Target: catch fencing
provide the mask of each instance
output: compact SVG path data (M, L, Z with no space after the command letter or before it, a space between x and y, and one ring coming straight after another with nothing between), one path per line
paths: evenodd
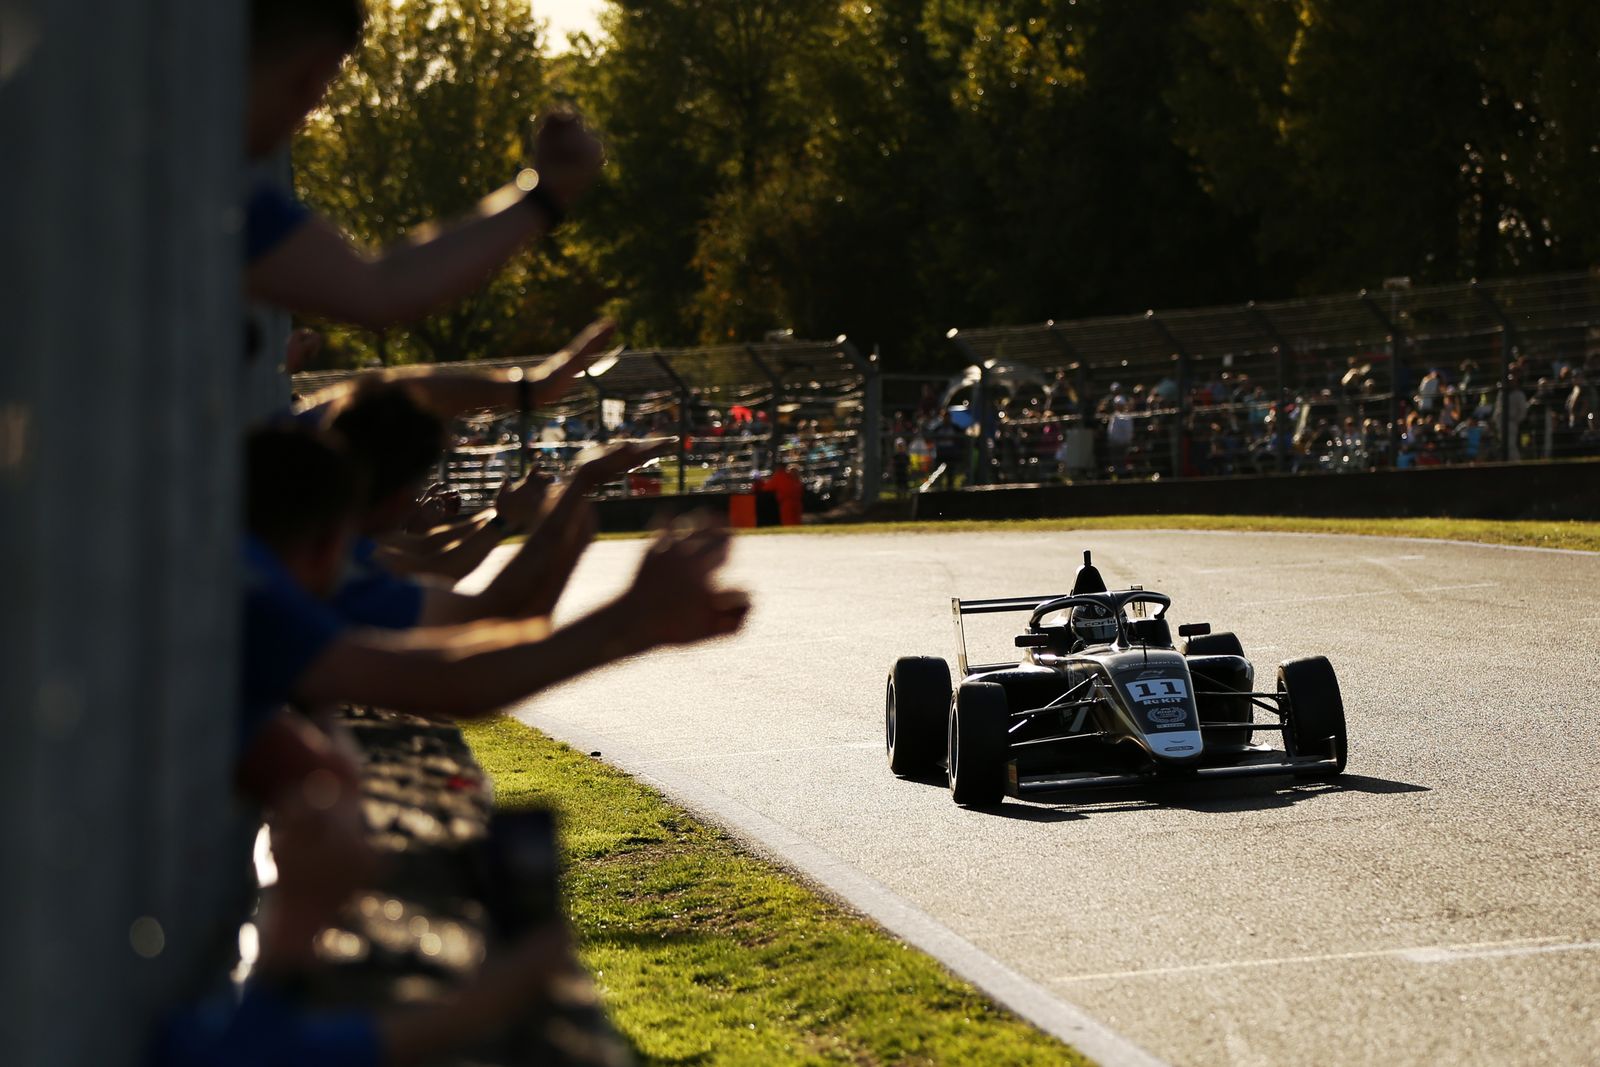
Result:
M862 426L878 424L876 355L863 355L846 337L824 342L784 340L759 344L673 349L624 350L596 362L561 402L524 413L485 412L459 422L440 468L437 491L454 495L467 512L485 505L505 480L529 470L563 474L591 448L602 443L676 436L678 450L604 489L602 496L746 490L777 467L796 469L814 501L827 505L877 492L874 474L881 467L877 435L861 433ZM303 395L347 379L353 372L300 373L293 378L296 391ZM536 366L546 356L461 363L463 369L499 369Z
M1350 470L1600 454L1595 385L1600 379L1600 279L1590 272L1415 289L1401 279L1378 292L950 332L948 338L972 365L965 378L939 383L892 374L884 450L892 479L906 489L935 484L1164 478L1313 470Z

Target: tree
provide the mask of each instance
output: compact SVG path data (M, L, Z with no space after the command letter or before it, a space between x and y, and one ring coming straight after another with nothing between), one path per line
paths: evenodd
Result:
M402 5L372 4L366 37L318 111L297 138L292 152L300 196L360 241L371 246L393 241L424 221L461 215L486 193L508 181L521 166L533 117L547 98L541 36L528 0L416 0ZM335 329L337 343L376 355L381 361L455 360L552 350L589 314L601 295L579 265L559 252L522 252L479 293L413 327L376 337L359 331Z
M1180 117L1177 139L1189 149L1218 204L1249 219L1257 258L1288 289L1304 292L1368 285L1389 274L1436 281L1583 265L1600 252L1592 190L1600 176L1600 154L1594 150L1600 107L1589 87L1600 69L1600 18L1593 5L1567 1L1532 10L1500 0L1427 1L1397 6L1374 0L1209 0L1190 17L1172 106Z
M612 165L596 211L592 251L601 273L617 282L618 312L648 335L725 341L779 326L785 310L769 283L769 263L751 228L772 181L786 181L803 140L803 107L794 90L796 71L821 41L820 28L839 6L833 0L617 0L605 16L606 47L595 56L578 96L608 137Z

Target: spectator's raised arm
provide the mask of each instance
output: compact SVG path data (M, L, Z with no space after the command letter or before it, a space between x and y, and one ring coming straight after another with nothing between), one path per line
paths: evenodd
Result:
M490 715L521 699L601 665L663 645L688 644L737 631L750 606L745 593L715 589L711 579L728 554L728 533L703 524L687 524L660 534L647 553L633 584L621 597L558 631L542 619L385 634L361 631L339 635L297 679L294 696L310 703L354 702L434 717L475 718Z
M602 319L590 324L559 351L534 368L485 371L419 366L365 372L303 398L296 406L296 414L321 424L335 417L358 391L375 383L400 385L417 405L442 419L453 419L468 412L485 409L515 410L550 404L564 396L575 380L606 353L616 328L613 322Z
M420 318L473 292L524 246L551 231L597 175L604 159L600 143L574 116L562 115L546 119L537 136L535 167L481 200L471 213L450 223L424 223L401 243L375 253L363 251L329 222L309 214L252 259L245 275L250 297L288 310L379 329Z

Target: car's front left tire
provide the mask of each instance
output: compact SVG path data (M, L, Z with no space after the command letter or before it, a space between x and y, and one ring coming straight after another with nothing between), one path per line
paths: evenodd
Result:
M888 762L892 772L901 777L925 774L934 769L943 750L945 717L951 698L950 670L944 660L936 657L904 657L896 661L886 681L885 712L885 739Z
M1006 694L1003 686L993 683L973 682L961 685L950 708L947 745L947 763L949 787L954 801L964 807L993 807L1002 803L1006 792L1008 740L1010 717Z

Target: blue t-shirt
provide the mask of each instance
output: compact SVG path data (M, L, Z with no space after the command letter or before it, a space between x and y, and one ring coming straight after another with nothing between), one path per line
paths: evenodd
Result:
M270 182L260 182L251 187L246 206L245 244L246 263L253 263L273 250L310 217L310 211L287 191Z
M247 535L244 546L244 608L240 703L241 725L239 745L242 752L262 724L290 698L301 676L346 628L344 619L298 584L267 545Z
M383 1060L381 1042L373 1016L357 1012L312 1012L280 993L253 982L237 1005L229 995L219 996L183 1011L167 1023L155 1042L147 1067L377 1067Z
M344 578L331 601L332 609L348 624L394 630L412 629L420 623L426 591L418 583L392 573L376 561L377 543L363 537L355 545Z

